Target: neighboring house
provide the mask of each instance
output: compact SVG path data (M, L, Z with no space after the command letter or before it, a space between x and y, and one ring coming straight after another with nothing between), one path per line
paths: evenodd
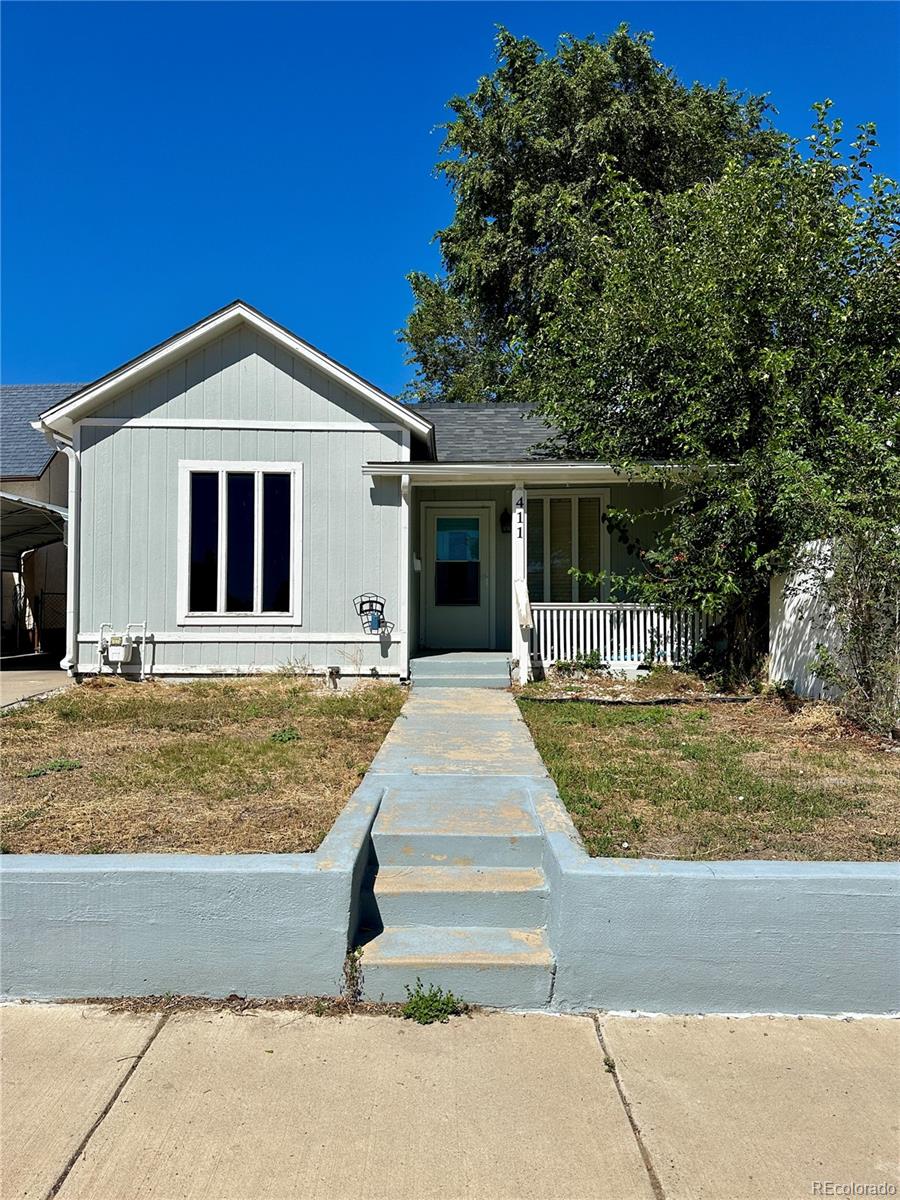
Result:
M2 637L4 654L40 650L63 655L66 619L66 550L64 544L68 470L67 459L32 424L42 411L71 395L81 385L69 384L5 385L0 389L0 538L2 542Z
M403 405L248 305L237 301L44 411L38 428L64 445L69 459L70 528L68 662L77 674L105 670L125 653L115 640L129 633L134 643L125 671L195 675L275 669L290 663L311 671L408 677L411 657L424 650L468 650L505 653L521 677L534 666L596 648L613 666L635 668L650 655L673 659L691 652L702 633L702 618L612 603L570 575L570 567L623 574L641 569L638 558L608 532L603 516L610 503L653 509L660 490L627 482L608 465L544 458L537 447L551 432L521 409L503 406ZM366 595L383 614L374 630L366 609Z

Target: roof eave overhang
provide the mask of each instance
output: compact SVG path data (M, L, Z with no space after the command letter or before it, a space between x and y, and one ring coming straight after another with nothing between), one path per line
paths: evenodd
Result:
M431 423L416 415L410 407L400 403L247 304L238 300L134 359L41 414L40 421L42 427L71 439L76 423L119 391L138 383L209 341L244 323L256 329L294 355L308 363L387 414L402 427L428 440L434 431Z
M363 466L363 474L372 477L389 477L408 476L412 483L445 483L449 484L479 482L513 483L519 481L534 483L602 483L621 482L628 479L629 474L608 464L578 461L549 461L543 462L424 463L369 462ZM661 471L678 471L678 464L647 463L642 465Z

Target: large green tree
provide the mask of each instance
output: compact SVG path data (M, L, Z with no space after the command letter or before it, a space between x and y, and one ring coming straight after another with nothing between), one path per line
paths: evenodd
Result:
M612 182L624 179L650 194L676 194L701 181L718 178L730 161L763 161L781 148L784 139L764 125L765 99L696 84L687 88L652 55L650 34L630 35L624 25L604 42L563 36L555 53L547 56L535 42L500 29L497 40L498 67L469 95L452 99L438 171L450 184L455 200L454 220L438 234L445 271L437 280L418 273L410 278L416 304L403 333L417 371L408 398L471 401L516 399L523 351L544 320L544 272L563 263L576 267L580 246L569 241L559 213L588 222L598 237L616 228L616 213L606 210Z
M719 88L684 87L650 55L650 39L620 30L604 43L564 38L554 56L501 31L498 68L470 97L454 100L441 169L455 191L456 218L440 235L446 273L440 280L412 277L416 306L404 333L418 370L411 394L455 400L535 399L543 416L559 429L559 453L611 462L634 474L668 483L662 532L651 546L635 545L627 511L611 517L646 569L628 584L636 598L701 606L719 615L724 664L731 675L748 675L764 649L769 578L791 566L811 538L887 547L877 579L887 579L877 611L890 613L900 548L900 279L897 186L873 173L874 129L864 126L847 155L824 103L806 148L764 127L765 102Z
M561 232L575 248L571 261L557 263L542 274L544 320L523 352L523 372L544 416L560 429L562 453L614 462L646 478L677 481L665 505L665 529L653 546L639 548L646 571L634 586L641 598L698 605L720 614L732 673L747 673L765 645L767 585L772 574L789 568L807 540L836 537L875 519L900 548L900 268L896 242L900 207L895 186L871 173L874 130L865 127L846 158L840 153L840 123L829 123L823 104L806 155L795 145L766 162L732 161L719 178L664 197L640 190L624 180L611 181L608 205L615 213L614 233L597 239L589 221L559 212ZM647 466L652 460L680 464L678 471Z

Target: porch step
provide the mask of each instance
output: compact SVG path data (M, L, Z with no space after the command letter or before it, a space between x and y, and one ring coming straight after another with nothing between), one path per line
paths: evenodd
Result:
M508 674L502 675L447 675L419 677L412 680L413 686L420 688L441 688L456 687L494 689L507 689L510 685L510 680Z
M365 995L369 999L406 1000L406 987L413 988L419 978L424 986L435 985L452 992L468 1002L504 1008L533 1008L546 1006L550 997L554 967L554 959L543 929L515 927L451 927L418 925L386 928L363 948L361 963Z
M546 925L549 891L544 874L540 868L398 866L381 868L374 877L370 874L363 887L361 916L364 926L374 929L384 926L450 926L457 925L463 912L468 923L478 926L535 927Z
M449 652L442 654L427 655L412 659L410 663L410 678L414 687L459 687L508 688L510 684L510 669L508 655L470 652Z
M485 779L451 777L444 788L432 776L419 787L413 782L402 790L387 789L371 834L374 858L380 869L393 866L464 867L541 867L543 835L527 791L498 776Z

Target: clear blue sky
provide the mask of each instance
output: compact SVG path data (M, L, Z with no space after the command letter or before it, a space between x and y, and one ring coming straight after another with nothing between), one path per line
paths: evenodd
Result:
M550 46L560 32L605 35L621 21L656 33L656 54L683 78L771 94L780 126L798 137L808 133L811 102L830 96L849 127L870 118L879 124L881 170L900 176L900 73L897 5L885 3L252 3L14 3L3 3L3 376L4 382L89 381L239 295L389 391L399 391L409 374L395 334L410 308L406 272L439 269L432 235L452 214L447 188L432 175L447 98L470 89L492 64L495 23Z

